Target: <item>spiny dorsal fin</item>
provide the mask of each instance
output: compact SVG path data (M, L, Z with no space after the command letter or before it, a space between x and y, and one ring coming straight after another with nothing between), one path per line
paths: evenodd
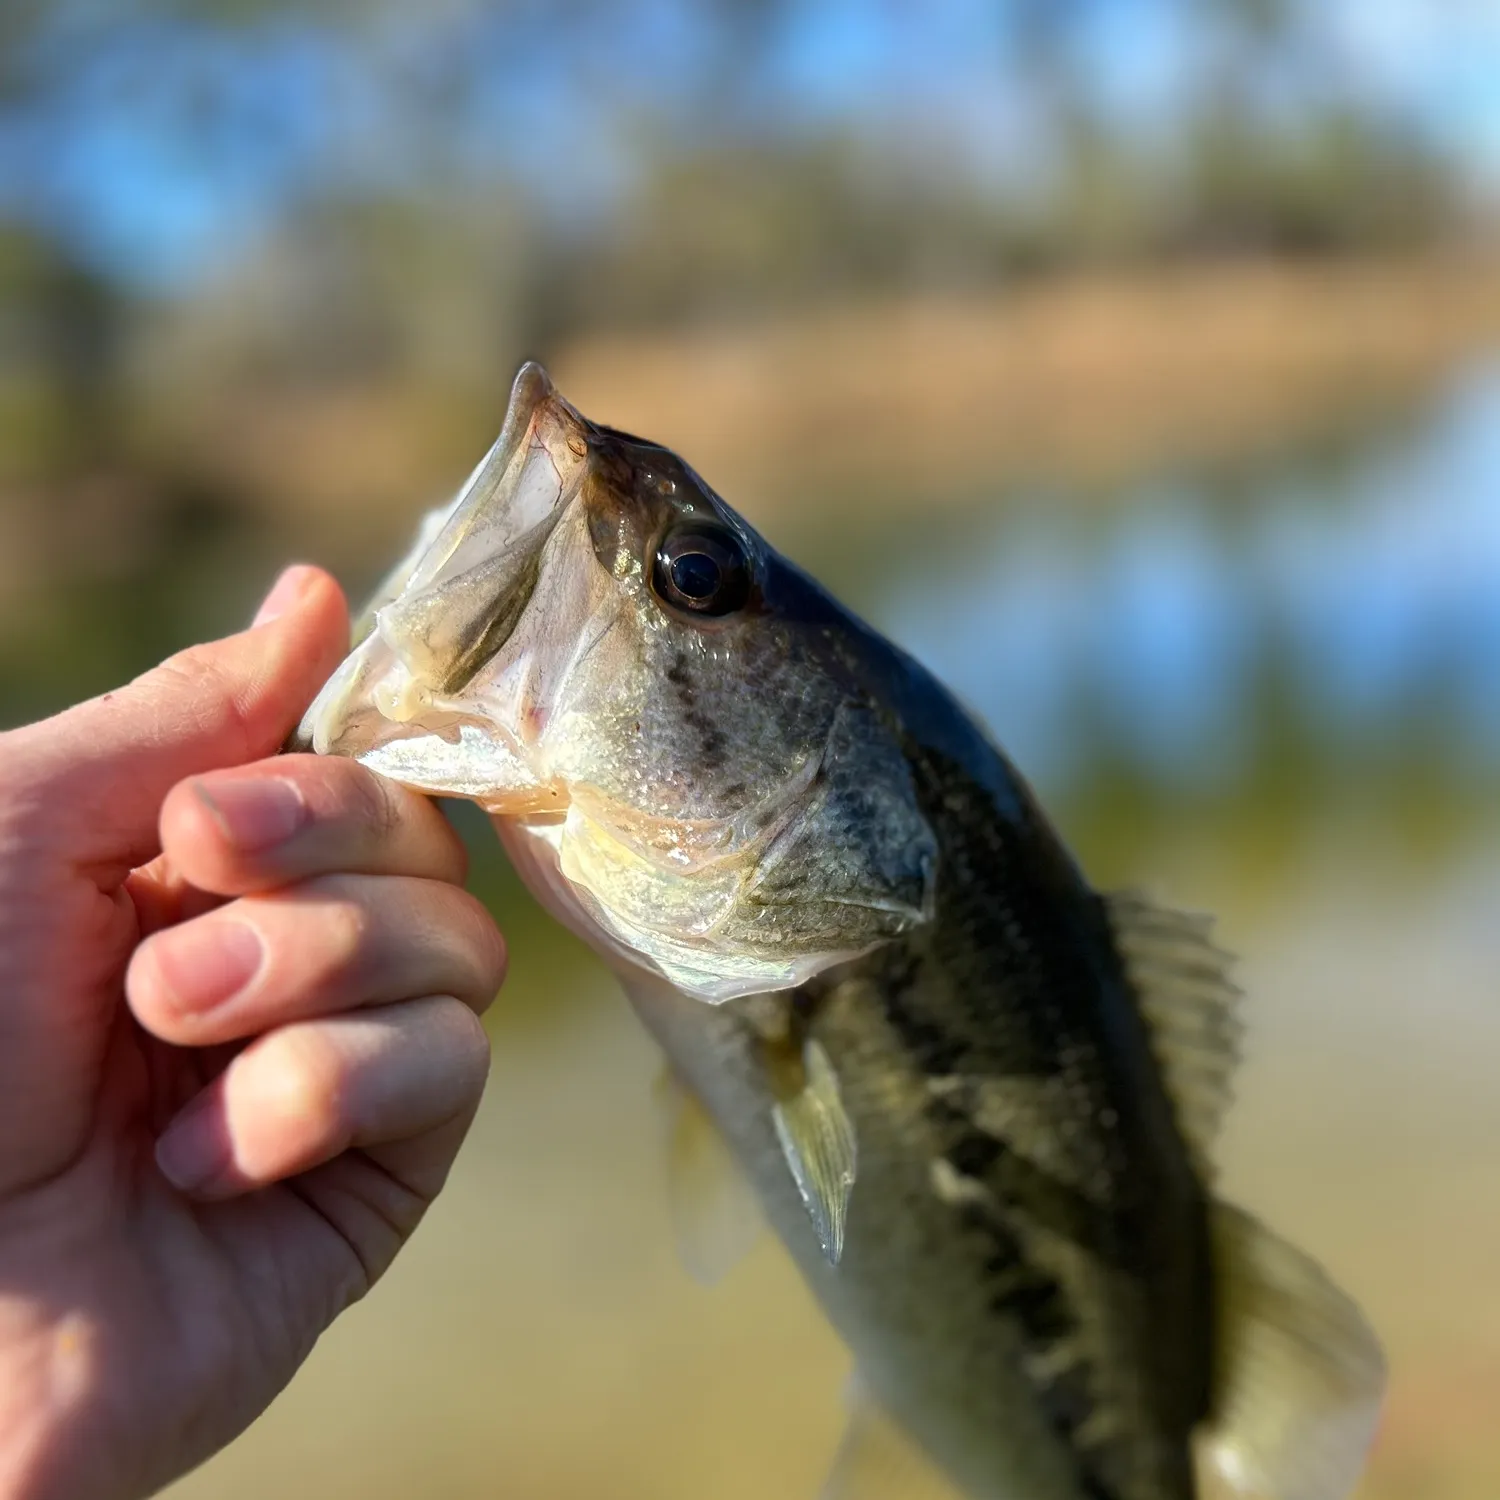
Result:
M1357 1306L1316 1263L1237 1208L1216 1203L1211 1220L1218 1292L1214 1408L1197 1440L1204 1500L1344 1500L1360 1475L1377 1426L1385 1384L1385 1365L1379 1343Z
M1207 1185L1214 1179L1213 1148L1230 1099L1230 1079L1237 1063L1243 1028L1237 1012L1241 992L1228 977L1232 958L1211 941L1212 917L1169 910L1132 891L1104 897L1116 944L1152 1034L1155 1049L1179 1125L1202 1181Z
M800 1194L808 1210L825 1257L836 1266L842 1254L847 1208L855 1179L857 1151L853 1125L844 1109L836 1075L823 1047L810 1038L803 1049L804 1085L794 1097L775 1104L773 1119L779 1142Z

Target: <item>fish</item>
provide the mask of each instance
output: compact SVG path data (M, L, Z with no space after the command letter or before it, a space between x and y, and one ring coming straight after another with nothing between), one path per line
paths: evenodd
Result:
M348 757L423 793L470 799L487 811L516 870L548 911L602 954L667 1058L672 1211L690 1263L709 1280L769 1221L855 1361L853 1409L823 1500L882 1500L957 1493L979 1500L1339 1500L1358 1479L1377 1427L1386 1373L1379 1341L1357 1306L1314 1261L1216 1193L1213 1157L1243 1032L1239 991L1207 918L1090 885L1023 779L985 729L932 675L779 554L671 449L582 417L535 363L518 372L500 435L451 504L432 514L366 609L351 652L309 707L291 747Z

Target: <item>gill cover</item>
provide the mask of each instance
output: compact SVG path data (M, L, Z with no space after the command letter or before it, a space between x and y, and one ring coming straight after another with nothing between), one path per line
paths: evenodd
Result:
M502 433L449 509L429 517L413 551L392 571L366 612L355 647L305 715L293 747L348 756L417 790L472 799L494 814L509 852L559 916L611 957L659 974L685 993L710 1002L796 986L929 918L937 850L877 689L861 681L849 616L780 558L673 453L589 422L560 397L538 365L519 373ZM728 607L694 613L695 596L662 597L662 556L680 558L683 538L744 568ZM694 588L700 556L677 579Z

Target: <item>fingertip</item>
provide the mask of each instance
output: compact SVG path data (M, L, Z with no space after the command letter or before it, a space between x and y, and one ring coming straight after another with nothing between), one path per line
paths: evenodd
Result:
M258 762L203 773L180 782L164 797L158 828L160 844L190 883L226 896L270 889L326 874L395 874L463 885L468 857L461 837L432 801L345 758L283 753Z
M160 1171L179 1192L204 1202L223 1200L263 1188L338 1156L351 1144L347 1120L345 1068L335 1031L323 1023L282 1028L258 1038L171 1120L156 1142L155 1157Z
M252 628L270 624L298 605L305 592L316 586L316 571L311 565L295 564L286 568L280 573L257 610L252 622Z
M226 1195L238 1186L229 1174L233 1154L233 1144L229 1134L220 1083L213 1083L206 1087L188 1103L168 1125L156 1142L154 1154L158 1168L171 1185L187 1196L209 1198Z
M452 861L452 874L448 877L453 885L466 886L471 864L470 852L462 834L452 818L451 809L455 804L438 798L430 794L413 793L431 806L442 826Z
M281 684L281 691L273 694L285 719L276 725L277 740L266 749L279 749L312 698L337 668L350 648L350 616L344 589L330 573L316 565L298 563L286 568L275 581L247 630L221 644L229 654L244 663L257 663L246 683L257 696L269 679Z
M486 976L492 982L481 986L481 991L471 1008L476 1018L481 1017L490 1009L509 976L509 946L504 934L483 902L471 896L481 918L477 928L484 936L487 947L487 961Z
M311 821L312 811L297 780L289 775L263 775L248 777L228 777L220 775L210 780L198 776L185 784L200 809L227 845L243 854L254 854L285 842Z
M265 1033L244 1050L171 1121L156 1143L155 1158L164 1177L181 1193L203 1202L235 1197L308 1172L358 1147L405 1157L413 1190L428 1200L441 1185L458 1144L479 1106L490 1065L489 1039L471 1009L454 996L436 995L376 1011L293 1024Z
M171 789L162 803L158 832L162 849L170 850L182 874L198 888L229 896L267 882L257 878L256 856L269 856L311 822L312 810L293 776L266 774L267 764L263 762L257 775L236 777L214 776L188 778Z
M456 1006L453 1022L460 1035L458 1053L467 1072L454 1071L460 1074L459 1087L466 1090L476 1109L487 1084L492 1064L492 1047L490 1035L479 1013L459 1001Z
M350 621L347 599L338 581L324 569L310 564L295 564L282 573L255 615L252 632L278 631L290 638L294 648L315 670L310 673L320 685L332 672L350 648Z
M204 797L198 778L194 777L178 783L166 794L161 807L158 823L159 842L163 850L171 850L175 865L192 881L202 886L201 870L205 862L215 866L219 865L221 848L227 837L227 832L215 817L209 801Z
M284 569L256 611L251 628L264 627L295 613L300 613L314 607L326 609L332 598L336 600L347 622L347 602L340 585L326 570L312 564L296 563Z

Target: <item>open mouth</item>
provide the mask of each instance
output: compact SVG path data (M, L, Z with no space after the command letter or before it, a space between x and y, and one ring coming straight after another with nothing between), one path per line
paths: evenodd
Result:
M306 712L288 748L352 757L380 772L424 791L473 798L511 813L565 809L566 791L538 776L528 764L527 727L534 719L525 660L503 661L537 585L544 548L581 486L588 464L587 423L558 394L540 365L528 364L518 373L500 436L447 510L430 517L416 547L389 576L367 609L360 640ZM492 678L482 710L465 691L486 668ZM501 700L511 711L496 713Z

